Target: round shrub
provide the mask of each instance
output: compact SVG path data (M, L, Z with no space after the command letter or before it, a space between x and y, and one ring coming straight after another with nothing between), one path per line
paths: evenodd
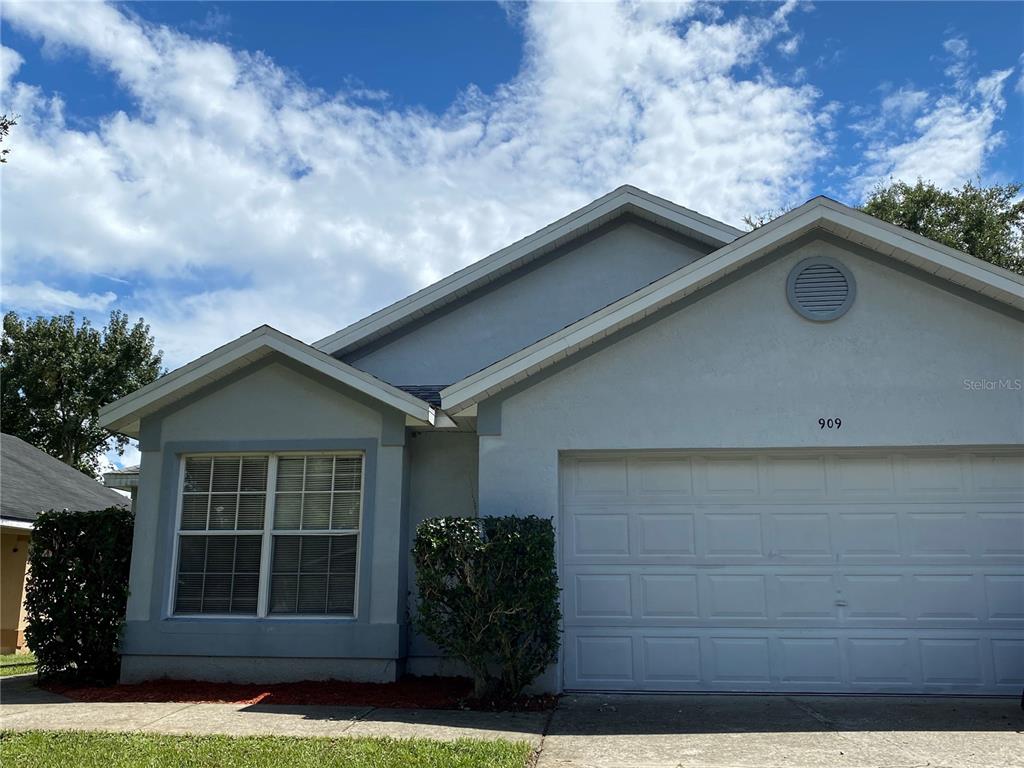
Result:
M510 701L557 659L560 642L560 616L555 549L555 535L552 520L532 517L433 518L419 524L413 549L418 589L416 628L450 655L462 660L473 672L475 697Z

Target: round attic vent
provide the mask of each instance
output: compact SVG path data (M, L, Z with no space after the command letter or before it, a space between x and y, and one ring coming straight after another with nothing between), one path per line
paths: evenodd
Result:
M839 261L826 257L813 257L800 262L790 271L787 282L787 294L789 302L793 309L805 318L816 321L827 321L836 319L845 314L853 302L855 294L855 282L851 273Z

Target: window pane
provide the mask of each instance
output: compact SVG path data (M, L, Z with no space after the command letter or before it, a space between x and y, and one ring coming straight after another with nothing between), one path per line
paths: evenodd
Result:
M327 575L313 575L301 574L299 578L298 601L297 609L298 613L326 613Z
M236 540L235 562L234 569L236 573L259 574L262 546L262 536L238 536Z
M328 569L329 538L325 536L308 536L301 539L300 572L304 574L315 573L326 573Z
M331 493L307 493L303 495L302 528L316 530L329 529L330 523Z
M262 541L261 535L237 536L216 536L184 535L179 537L179 558L174 611L179 614L238 613L252 615L256 613Z
M185 494L182 499L182 514L181 529L186 530L204 530L207 526L207 515L209 503L209 498L208 494L197 495Z
M298 573L300 558L300 536L275 536L273 549L272 568L273 573Z
M179 557L179 571L184 573L195 572L202 573L205 569L206 545L206 537L196 536L181 537Z
M210 489L210 484L212 459L207 457L200 457L186 459L186 466L184 488L184 492L195 492L208 493Z
M360 494L352 492L341 492L334 494L334 505L331 528L336 529L355 529L359 527L360 502Z
M303 481L305 461L303 457L282 457L278 459L277 488L278 491L301 491L303 488Z
M330 535L317 536L275 535L274 540L272 566L270 613L322 614L353 614L357 537L353 535L344 536Z
M354 586L355 582L354 575L333 575L329 575L327 612L333 614L354 614Z
M246 493L239 496L238 507L237 529L243 530L263 528L266 502L266 495L259 493Z
M187 613L197 613L201 612L204 577L202 573L194 573L192 574L179 574L176 586L176 597L175 612L180 614Z
M232 577L230 573L222 574L215 574L207 573L204 587L202 612L207 613L227 613L229 609L232 583Z
M271 581L271 591L269 603L269 613L296 613L296 608L298 576L292 575L273 575Z
M267 477L269 456L236 456L185 457L185 491L182 497L181 531L205 530L262 530L265 512ZM246 490L240 493L240 487Z
M334 486L335 490L359 490L361 487L362 461L362 457L337 457L336 462Z
M230 613L255 614L257 607L259 575L235 575L234 586L230 608Z
M243 457L242 464L241 483L240 490L244 492L261 492L266 490L268 470L268 457L264 456L251 457Z
M209 530L235 530L238 498L236 494L212 494L209 523Z
M212 492L228 492L237 493L239 484L241 457L214 457L213 463Z
M302 493L278 493L275 498L274 521L274 529L297 530L300 526L302 499Z

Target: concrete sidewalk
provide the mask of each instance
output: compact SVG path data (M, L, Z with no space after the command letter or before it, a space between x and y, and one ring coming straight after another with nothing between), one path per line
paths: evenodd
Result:
M387 709L360 707L214 704L190 703L96 703L78 702L34 688L34 675L26 678L5 678L0 684L0 728L16 730L83 730L175 734L272 735L314 737L365 737L424 738L442 740L469 738L525 741L538 749L549 713L499 713L414 709Z
M1024 717L1018 700L972 698L682 695L576 696L563 697L545 736L536 768L765 768L769 767L806 768L825 766L840 768L1021 768L1024 764Z
M469 738L523 740L539 751L537 768L816 768L824 766L839 768L1021 768L1024 764L1024 716L1016 699L885 697L663 695L567 695L552 715L545 713L498 713L354 707L156 703L77 703L32 687L33 677L0 682L0 727L12 729L69 729L181 734L420 737L442 740Z

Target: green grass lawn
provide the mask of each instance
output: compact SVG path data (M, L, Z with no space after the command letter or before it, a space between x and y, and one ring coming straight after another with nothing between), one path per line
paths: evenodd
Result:
M252 737L180 736L86 732L29 731L23 732L0 731L0 750L5 768L212 768L319 768L323 767L368 768L524 768L532 753L531 747L524 742L461 740L454 743L420 739Z
M28 654L6 654L0 655L0 677L36 672L35 666L36 662L34 655L30 653Z

